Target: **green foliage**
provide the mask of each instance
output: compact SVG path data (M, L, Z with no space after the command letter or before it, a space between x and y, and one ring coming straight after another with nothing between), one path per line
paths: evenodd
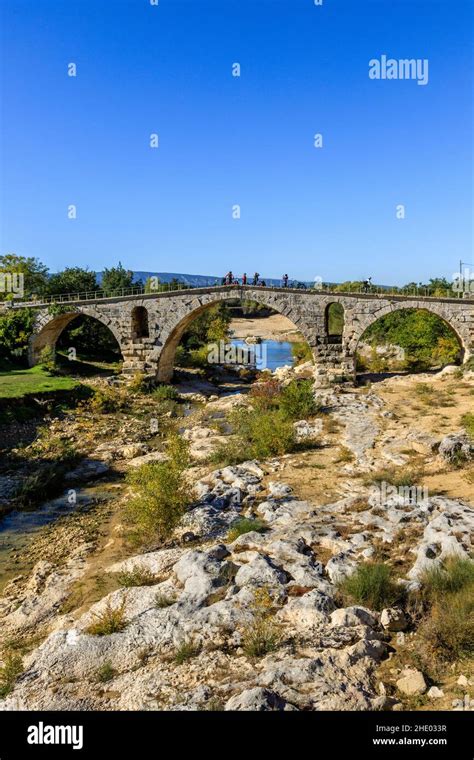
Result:
M461 418L461 423L465 429L471 439L474 440L474 413L470 412L464 414Z
M279 407L281 399L282 387L280 383L274 378L270 378L256 383L255 383L250 390L249 397L254 407L259 410L265 410L276 409Z
M13 361L23 361L27 358L29 337L32 335L35 319L34 311L28 307L23 309L12 309L0 314L0 359L7 359Z
M279 410L284 418L291 420L298 420L315 415L321 409L314 398L313 383L309 379L293 380L286 386L282 387L277 380L270 378L253 386L249 395L255 409L260 411Z
M314 362L314 358L310 347L307 342L294 342L291 347L293 360L295 365L302 364L308 362Z
M176 388L170 385L163 384L159 386L153 390L153 397L159 401L179 401L179 394Z
M405 350L406 362L406 368L414 370L423 370L432 366L450 364L456 362L460 355L460 345L451 328L440 317L425 310L409 309L399 309L379 319L365 331L362 337L363 341L379 345L386 344L399 345Z
M422 588L421 592L425 600L432 602L440 600L447 594L455 593L464 589L470 586L474 586L474 562L470 559L453 555L445 559L442 564L425 571L420 578Z
M320 407L316 402L314 395L313 382L309 380L292 380L288 385L283 388L281 395L280 408L283 414L287 419L298 420L313 416L319 411Z
M108 327L97 320L87 316L80 314L69 323L64 329L58 339L56 346L57 350L66 349L73 346L79 355L87 357L97 357L101 359L108 359L112 361L116 361L120 359L120 349L116 339ZM62 305L52 304L50 308L57 306L61 307Z
M235 519L230 528L227 537L228 542L232 542L240 536L250 532L255 531L260 533L264 531L266 526L260 519L241 518Z
M186 641L181 643L177 649L174 656L174 660L178 665L182 664L191 659L199 655L200 651L200 646L196 644L192 641Z
M112 680L117 675L117 671L113 667L109 661L106 661L97 672L96 676L96 680L100 683L106 683Z
M17 273L23 273L24 277L24 296L27 299L34 295L44 295L47 289L47 281L48 269L37 258L18 256L15 254L7 254L0 257L0 273L10 274ZM8 300L10 294L6 293L0 292L0 300Z
M342 335L344 326L344 308L342 304L334 301L333 303L329 304L327 312L327 323L328 333L331 335Z
M51 375L55 375L57 372L56 364L55 351L53 347L49 346L45 346L42 350L40 354L39 362L39 366L46 372Z
M5 698L12 690L18 677L23 671L23 665L21 656L15 652L9 651L3 652L3 665L0 669L0 698Z
M63 271L50 275L47 285L47 291L48 295L74 294L79 293L91 293L98 289L95 272L79 267L66 267Z
M134 286L133 279L133 272L124 269L124 268L120 262L117 266L109 269L105 268L102 275L101 285L101 289L111 296L119 294L121 290L130 289Z
M159 609L163 609L173 605L176 601L160 592L155 595L155 607Z
M138 542L155 537L163 540L170 536L187 508L193 502L193 490L184 477L184 472L189 463L189 444L180 435L172 434L167 441L166 452L168 457L167 461L147 463L129 473L128 482L132 489L133 494L126 508L126 518L132 528L132 538Z
M242 646L245 654L251 658L257 658L262 657L278 648L281 642L281 634L278 626L273 619L273 602L269 591L267 587L262 587L255 590L253 600L251 605L252 621L244 627L242 635Z
M70 377L53 377L43 371L41 367L37 366L30 369L20 369L16 367L10 368L5 371L0 371L0 399L24 398L25 402L21 405L2 405L0 415L8 416L12 419L31 418L38 415L38 403L33 401L42 395L49 397L54 393L60 394L70 392L70 396L76 400L86 387L79 384Z
M128 401L126 393L118 389L110 387L95 388L93 396L81 405L82 410L93 413L108 414L112 414L126 409L128 405Z
M448 594L434 603L430 615L421 625L420 634L424 648L437 659L447 662L474 656L474 583L455 593Z
M230 312L225 304L221 303L210 307L204 310L190 325L183 335L181 343L188 352L194 349L206 347L209 343L227 339L231 316Z
M392 568L383 563L363 563L350 575L344 578L338 585L338 589L345 602L362 604L373 610L381 611L384 607L390 606L399 601L403 595L402 588L394 582Z
M125 617L125 611L126 601L125 600L117 607L112 607L110 601L101 613L94 613L95 621L90 624L84 631L91 635L104 636L123 631L127 625Z
M274 412L243 409L233 410L229 417L230 423L236 436L233 444L227 444L217 451L216 456L218 460L222 456L224 461L235 463L250 459L264 459L285 454L296 449L296 437L292 422L285 417L280 411Z
M127 588L132 587L151 586L159 583L160 579L148 570L137 567L130 571L124 571L117 574L117 580L120 585Z

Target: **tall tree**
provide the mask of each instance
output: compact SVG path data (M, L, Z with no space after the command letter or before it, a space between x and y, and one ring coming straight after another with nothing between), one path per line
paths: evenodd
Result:
M11 253L0 256L0 274L10 276L21 274L23 275L24 298L34 295L44 295L47 289L48 275L48 268L37 259L32 257L24 257ZM4 300L11 297L12 294L4 287L0 292L0 300Z
M109 269L105 268L102 276L101 289L109 293L116 293L123 289L128 289L133 287L133 272L124 268L120 261L118 265Z
M68 267L62 271L54 274L50 276L48 284L48 294L55 295L73 293L83 293L97 290L96 273L80 267Z

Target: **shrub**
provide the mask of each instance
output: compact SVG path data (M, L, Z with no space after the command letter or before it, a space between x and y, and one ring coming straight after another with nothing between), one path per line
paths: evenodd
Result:
M465 429L471 439L474 440L474 413L465 413L461 419L461 423Z
M354 461L355 457L354 453L348 447L344 446L340 446L338 455L335 461L337 463L348 463Z
M128 404L126 394L119 390L113 388L106 387L102 388L96 388L92 397L81 405L82 409L87 412L93 413L106 414L114 413L125 410Z
M227 538L228 542L233 542L235 540L241 535L254 531L258 532L262 532L266 529L264 524L260 519L239 518L233 522L229 530Z
M232 427L238 438L237 447L240 454L240 461L247 459L263 459L284 454L293 451L296 447L296 436L292 423L283 416L281 412L275 412L240 409L232 412L229 419Z
M179 394L175 387L168 385L159 385L153 392L153 397L159 401L177 401L179 398Z
M132 380L128 384L127 388L129 392L136 393L145 393L150 391L151 386L152 382L152 378L144 373L138 372L134 374Z
M113 608L109 602L102 613L93 613L96 620L87 627L85 632L92 635L103 636L123 631L127 624L125 617L125 599L120 606Z
M421 483L423 476L423 472L421 468L414 469L409 467L390 467L368 475L363 481L365 485L378 485L385 482L397 488L404 487L412 487Z
M436 658L445 661L474 656L474 601L473 584L459 591L439 598L434 604L430 615L420 628L420 634L423 642Z
M161 580L147 569L141 569L137 567L130 571L125 571L117 574L117 579L120 585L124 587L132 587L149 586L158 584Z
M104 683L108 682L114 678L116 674L116 670L114 669L109 661L106 661L97 672L96 676L97 682Z
M315 401L313 383L311 380L306 379L304 380L293 380L282 391L280 407L283 414L287 419L294 420L298 420L313 416L320 410L320 405Z
M425 609L435 602L442 599L445 595L459 592L469 586L474 586L474 562L470 559L453 555L445 559L442 564L425 571L420 578L421 590L416 594L422 602Z
M192 641L186 641L181 643L176 650L174 657L174 661L179 665L196 656L200 653L200 647Z
M338 585L338 589L345 603L360 603L374 610L380 610L397 602L402 598L403 589L394 582L392 569L386 564L373 562L360 565L353 574L343 579Z
M12 690L18 677L23 672L23 665L21 655L10 651L6 651L3 656L3 667L0 668L0 698L6 697Z
M308 362L313 362L314 360L312 352L310 347L307 342L293 342L292 345L292 355L295 365L297 365Z
M161 593L157 593L155 597L155 606L159 609L166 608L173 605L175 601L169 597Z
M42 369L52 375L56 374L57 370L56 364L55 351L53 347L49 346L45 346L40 353L39 362L38 362Z
M255 658L264 656L270 652L275 651L281 643L281 636L279 628L272 619L273 607L273 602L269 590L265 587L257 589L254 593L254 598L251 607L253 617L252 621L245 626L242 637L242 644L244 652L248 657Z
M187 508L193 502L193 490L184 477L184 472L189 462L189 443L177 434L172 434L168 440L166 449L168 456L167 461L147 463L129 473L128 482L132 487L134 494L126 507L126 518L132 527L132 537L137 541L153 537L157 537L162 540L170 536Z
M281 397L282 386L274 377L261 382L259 382L253 385L249 394L249 397L256 408L262 410L267 410L278 407Z

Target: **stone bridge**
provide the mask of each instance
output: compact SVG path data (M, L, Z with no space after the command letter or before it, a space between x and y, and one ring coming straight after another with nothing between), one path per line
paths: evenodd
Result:
M37 309L36 326L30 345L30 364L36 363L44 346L54 347L59 336L66 326L80 314L92 317L108 327L118 342L124 359L123 373L142 372L156 376L159 381L167 382L172 378L175 352L185 330L195 318L211 305L230 300L252 300L272 308L292 321L307 341L313 353L316 367L316 378L321 386L340 380L355 380L355 357L358 344L364 331L379 318L399 309L413 308L426 310L440 317L451 327L458 337L464 362L474 354L474 299L439 298L415 296L332 293L324 291L244 286L220 286L109 298L74 301L54 306L38 303L20 304L16 302L15 307L28 305ZM341 304L344 310L344 326L342 336L338 339L328 334L328 309L332 303Z

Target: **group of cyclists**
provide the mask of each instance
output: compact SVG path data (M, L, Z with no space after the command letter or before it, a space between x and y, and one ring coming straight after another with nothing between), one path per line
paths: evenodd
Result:
M249 285L265 287L266 285L266 280L260 279L260 275L257 271L251 279L244 272L240 281L230 270L222 280L222 285ZM287 273L282 276L282 287L288 287L289 278Z
M256 271L252 278L248 278L247 273L243 274L240 280L230 271L222 278L222 285L248 285L266 287L266 281L260 278L260 274ZM362 292L369 293L372 291L372 278L368 277L362 284ZM289 279L288 274L284 274L281 279L281 284L283 288L289 287ZM293 284L294 287L306 289L306 284L298 282Z

